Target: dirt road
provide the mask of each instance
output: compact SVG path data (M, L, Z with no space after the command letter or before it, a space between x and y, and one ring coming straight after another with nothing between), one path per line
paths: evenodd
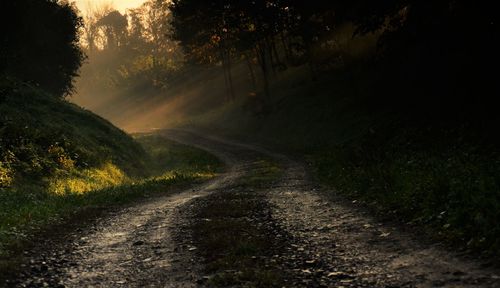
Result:
M471 260L435 245L423 245L416 235L376 221L358 209L334 200L308 179L305 166L279 154L247 144L236 143L183 131L167 131L161 133L170 139L204 149L214 154L226 163L227 171L210 182L175 194L152 199L101 218L88 225L70 233L64 242L51 246L45 244L26 254L31 260L26 272L8 286L33 287L157 287L239 286L332 287L500 287L500 274L487 264Z

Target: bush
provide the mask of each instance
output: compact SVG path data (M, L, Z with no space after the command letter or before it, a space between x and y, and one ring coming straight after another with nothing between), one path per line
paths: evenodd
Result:
M77 14L73 6L65 1L41 0L2 0L0 4L0 32L2 36L0 40L1 51L0 56L0 76L7 75L16 77L26 82L33 83L50 92L52 97L63 97L73 89L73 80L84 58L79 46L79 30L83 24L81 18Z
M7 163L1 162L0 163L0 188L5 188L11 185L13 179L12 178L12 171L8 165Z

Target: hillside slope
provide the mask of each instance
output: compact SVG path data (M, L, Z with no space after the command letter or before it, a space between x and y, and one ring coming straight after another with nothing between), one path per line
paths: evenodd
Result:
M75 105L55 99L34 88L19 84L11 88L4 101L0 105L0 126L2 162L7 173L13 177L12 181L14 185L29 178L33 180L67 171L71 168L81 169L100 166L107 162L111 162L128 173L137 174L144 168L145 153L138 143L134 142L131 137L112 125L107 121Z

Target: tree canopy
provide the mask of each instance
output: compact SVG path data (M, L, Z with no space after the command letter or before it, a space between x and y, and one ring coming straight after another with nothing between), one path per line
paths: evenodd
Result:
M0 2L0 31L0 75L12 77L37 85L57 97L63 97L69 94L73 88L73 80L77 73L85 56L79 48L79 30L83 24L82 20L77 14L74 7L66 1L46 0L5 0Z
M441 110L444 105L452 109L454 104L471 107L493 101L490 90L498 91L492 71L497 67L500 47L497 40L498 30L498 17L493 3L455 0L423 1L411 0L394 0L374 1L364 0L344 1L338 0L326 1L270 0L238 1L234 0L173 0L170 8L173 15L173 37L181 43L189 58L196 63L221 62L229 71L231 62L247 57L257 62L261 68L265 87L270 75L279 69L308 63L314 75L318 65L314 60L318 50L325 51L332 41L332 35L344 25L354 25L353 37L376 33L378 37L378 48L375 60L383 72L375 77L381 77L379 86L384 88L378 95L392 96L391 105L400 102L425 105L429 100L439 104L433 107ZM470 96L480 90L479 95Z

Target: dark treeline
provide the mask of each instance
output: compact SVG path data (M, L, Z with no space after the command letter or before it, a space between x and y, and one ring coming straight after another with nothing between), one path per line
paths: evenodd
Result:
M235 61L244 61L257 64L261 71L251 71L252 78L261 77L263 89L262 100L266 101L270 98L269 85L271 75L292 66L309 65L313 79L325 72L323 68L333 63L351 60L332 52L336 44L332 35L346 25L354 25L352 38L375 33L378 38L376 51L362 64L364 70L371 71L374 92L366 104L380 108L391 106L413 111L425 118L431 116L469 118L496 114L496 109L492 107L498 91L494 72L498 63L498 23L493 4L485 2L445 0L433 1L390 0L384 1L305 1L283 0L260 1L204 0L174 0L172 6L174 38L180 41L189 60L198 63L223 63L223 72L228 86L227 98L235 98L232 82L231 69Z

